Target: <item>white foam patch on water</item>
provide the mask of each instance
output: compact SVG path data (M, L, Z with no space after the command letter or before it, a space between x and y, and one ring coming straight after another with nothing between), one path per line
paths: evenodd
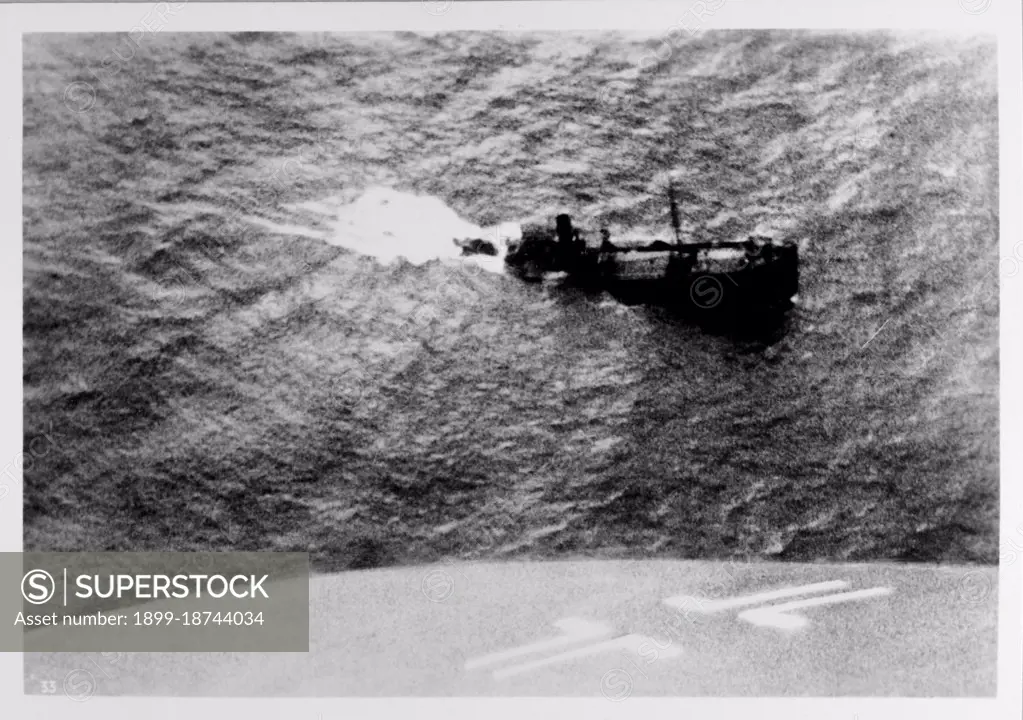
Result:
M415 265L437 259L457 259L472 262L495 272L502 272L507 240L521 238L521 227L515 222L487 228L478 226L461 218L439 198L400 192L390 188L375 187L368 190L354 202L339 209L328 242L371 256L386 264L402 257ZM498 248L499 256L478 255L463 257L461 248L454 243L455 239L476 238L487 240Z

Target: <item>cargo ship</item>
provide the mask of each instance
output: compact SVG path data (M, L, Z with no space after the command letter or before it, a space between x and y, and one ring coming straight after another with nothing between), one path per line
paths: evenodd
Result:
M791 308L798 293L799 277L798 245L794 242L755 234L741 241L694 241L683 238L675 194L670 188L669 194L675 242L614 242L606 228L601 228L599 243L589 241L583 231L575 227L567 214L557 215L553 227L534 224L523 226L521 239L510 241L504 261L510 272L524 280L536 282L551 273L564 273L571 282L586 287L602 289L629 304L657 304L710 316L737 312L782 313Z

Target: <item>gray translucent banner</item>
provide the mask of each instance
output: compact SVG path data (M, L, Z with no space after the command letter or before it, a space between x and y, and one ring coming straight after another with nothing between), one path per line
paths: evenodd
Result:
M203 553L15 553L0 553L0 652L307 652L309 641L309 571L307 554L259 552Z

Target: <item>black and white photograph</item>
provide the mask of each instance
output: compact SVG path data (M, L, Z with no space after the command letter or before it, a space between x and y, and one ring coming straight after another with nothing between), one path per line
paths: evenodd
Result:
M998 606L1002 582L1018 590L1023 518L1004 516L1000 374L1001 288L1020 282L1023 247L1000 231L1000 134L1008 121L1018 150L1018 95L1000 95L999 38L982 22L992 0L950 0L963 26L944 30L895 28L718 27L727 0L679 3L659 29L443 29L470 2L401 2L427 25L417 30L200 31L174 29L197 3L136 4L136 23L110 32L24 32L21 37L22 452L0 478L0 493L20 501L24 552L308 553L309 652L25 652L23 694L69 714L111 698L589 698L611 713L648 698L988 698L1020 693L999 680L999 661L1021 649L999 641L999 622L1018 623L1019 607Z

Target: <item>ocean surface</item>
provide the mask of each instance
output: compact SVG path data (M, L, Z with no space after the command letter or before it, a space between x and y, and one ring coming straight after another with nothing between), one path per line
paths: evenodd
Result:
M321 570L405 565L451 558L643 557L996 563L998 555L998 229L996 53L994 39L920 34L722 31L700 33L666 52L659 37L611 33L160 34L132 43L126 35L25 36L24 46L24 433L41 451L25 452L24 534L26 550L307 550ZM793 238L801 244L800 300L778 333L758 339L708 331L665 312L576 291L555 280L530 286L502 273L500 259L459 258L453 235L500 236L564 210L586 229L607 225L615 237L671 238L664 182L670 173L680 190L684 233L695 239L740 239L754 232Z

